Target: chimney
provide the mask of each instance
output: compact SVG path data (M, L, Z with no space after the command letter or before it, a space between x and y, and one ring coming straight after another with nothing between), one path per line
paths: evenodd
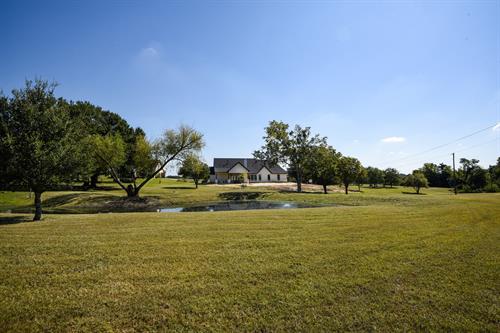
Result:
M246 157L244 160L244 164L243 162L245 168L248 168L247 161Z

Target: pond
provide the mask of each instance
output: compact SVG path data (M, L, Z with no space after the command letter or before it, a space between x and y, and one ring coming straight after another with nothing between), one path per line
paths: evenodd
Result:
M320 207L321 206L302 203L292 202L266 201L248 200L250 201L234 201L214 203L193 206L177 207L170 207L158 209L158 212L204 212L225 211L248 210L271 209L281 209L304 208Z

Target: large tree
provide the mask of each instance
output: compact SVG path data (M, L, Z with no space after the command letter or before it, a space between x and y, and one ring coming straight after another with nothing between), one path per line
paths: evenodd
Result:
M273 164L283 163L293 168L296 175L297 192L302 192L301 186L306 166L311 156L312 151L315 147L322 146L326 146L326 138L322 138L318 135L311 135L310 127L303 128L297 124L293 130L289 130L289 125L283 122L272 120L265 129L266 134L263 138L265 142L261 149L254 152L254 157L258 159L266 161Z
M487 183L487 171L479 165L479 160L475 159L470 160L465 158L461 158L460 161L461 166L458 171L458 178L459 184L463 191L467 192L470 191L480 191Z
M9 101L7 97L0 91L0 158L0 189L6 188L8 186L11 176L9 173L12 171L9 167L9 162L12 156L10 144L9 142L8 123L7 124L9 113Z
M35 215L34 220L40 220L42 216L42 193L63 182L72 181L81 170L81 164L84 159L80 144L82 131L77 122L73 121L65 101L55 97L54 92L56 85L39 79L33 81L26 81L24 88L12 90L12 96L6 105L4 100L1 108L2 136L2 150L8 151L2 158L7 165L6 173L10 176L9 185L26 186L34 192Z
M339 159L338 166L338 170L339 176L344 186L346 196L348 193L348 189L349 185L357 180L363 172L363 168L359 160L355 158L351 157L344 156Z
M398 185L400 181L399 171L394 168L388 168L383 171L384 176L384 187L387 183L392 189L393 185Z
M313 148L310 158L306 166L307 174L315 184L322 185L324 194L327 194L327 186L338 183L338 162L341 156L341 154L331 147L319 146Z
M198 188L199 181L208 180L210 174L209 170L209 166L205 163L195 154L191 154L186 157L183 161L178 173L180 175L187 178L188 177L192 178L195 184L195 187Z
M137 141L134 149L135 155L132 153L132 160L136 160L132 168L132 184L127 184L125 180L120 177L119 169L123 164L118 163L114 165L109 161L116 155L116 151L109 149L102 151L96 150L97 157L105 164L110 174L116 183L126 192L128 197L138 197L141 189L152 179L159 173L166 168L169 163L182 161L186 157L193 153L198 152L204 147L203 134L190 127L182 125L177 130L166 130L161 138L157 140L149 147L147 142L144 137ZM136 184L136 170L140 169L144 174L144 179L138 184Z
M381 170L375 167L367 167L366 169L367 173L367 177L370 187L377 187L379 183L380 184L384 184L384 172Z
M142 129L138 128L135 129L129 125L127 121L117 114L109 111L104 110L100 107L85 101L78 101L76 102L70 102L68 106L70 110L72 117L83 124L82 129L87 136L99 135L104 136L113 135L111 136L119 135L122 139L125 146L125 159L116 172L123 177L132 178L135 171L134 164L135 164L134 157L137 144L137 140L141 140L145 135ZM81 176L84 178L85 184L92 188L96 188L99 175L103 174L107 172L107 168L99 159L95 159L88 162L85 171ZM93 155L93 151L89 150L89 155Z

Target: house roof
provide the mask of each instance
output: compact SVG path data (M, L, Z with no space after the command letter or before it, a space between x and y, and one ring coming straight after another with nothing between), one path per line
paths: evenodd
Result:
M272 165L266 161L264 161L252 158L214 158L214 172L226 172L230 170L234 166L239 163L247 169L249 170L249 173L258 173L265 166L271 173L276 174L283 174L288 172L282 168L278 165Z

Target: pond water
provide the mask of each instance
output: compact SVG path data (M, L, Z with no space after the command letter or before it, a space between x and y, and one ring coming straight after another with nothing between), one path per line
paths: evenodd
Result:
M247 210L270 209L280 209L303 208L320 207L316 205L293 202L265 201L260 201L255 200L251 201L232 201L192 206L180 207L170 207L158 209L158 212L203 212L226 211Z

